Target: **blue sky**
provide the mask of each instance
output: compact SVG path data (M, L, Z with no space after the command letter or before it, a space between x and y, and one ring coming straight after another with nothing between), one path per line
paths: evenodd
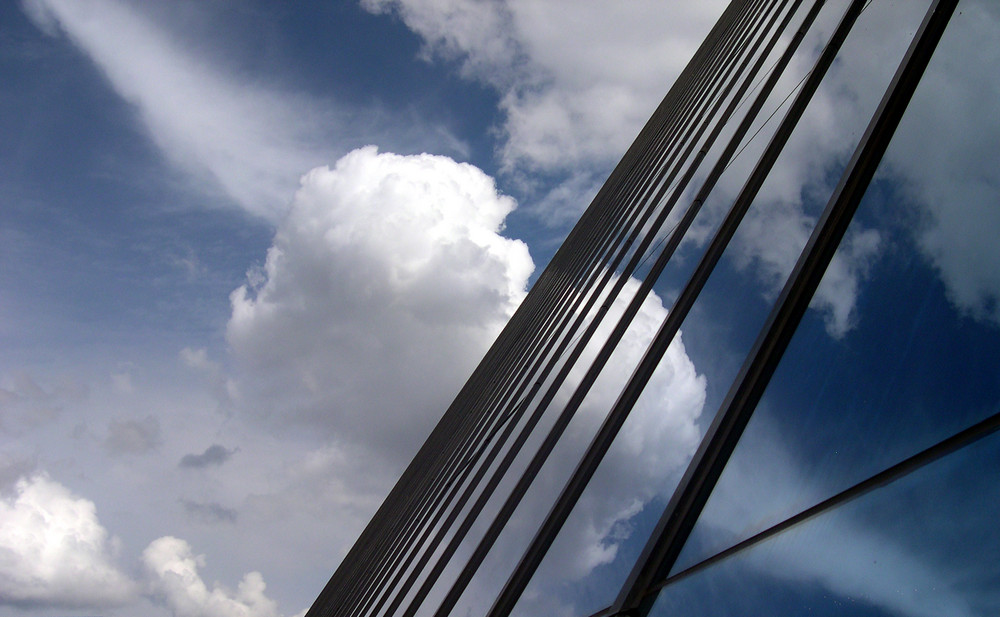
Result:
M423 1L142 3L123 0L29 0L0 6L0 583L0 615L297 615L311 603L382 497L722 9L719 1L667 7L635 1L612 10L602 3ZM702 547L723 543L876 471L995 410L1000 396L1000 273L996 241L1000 88L987 68L995 66L1000 15L991 2L969 0L962 7L851 231L695 537ZM835 181L925 7L875 1L864 17L720 268L552 554L522 608L525 614L584 614L602 607L716 409L823 204L814 196ZM946 555L909 524L890 529L863 511L844 513L796 545L735 565L806 604L818 598L861 600L877 614L987 614L996 607L990 575L960 578L958 566L989 571L985 562ZM553 464L462 606L484 604L525 537L640 354L771 128L770 124L733 165L592 395ZM845 4L831 1L769 108L793 88ZM879 577L894 582L942 581L943 589L920 589L902 600L871 583ZM874 552L885 556L891 572L839 575ZM963 482L956 503L996 488ZM804 543L830 556L818 563L794 548ZM972 515L968 534L997 537ZM939 525L941 508L912 508Z

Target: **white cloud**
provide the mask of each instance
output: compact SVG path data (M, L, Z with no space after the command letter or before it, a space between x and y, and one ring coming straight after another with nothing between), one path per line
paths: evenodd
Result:
M425 40L427 56L461 61L463 75L486 82L500 93L503 122L499 152L503 169L532 193L536 187L544 192L528 207L549 224L561 225L576 217L587 205L606 174L627 147L722 11L724 2L684 3L669 7L653 2L627 3L609 11L606 3L523 0L489 3L460 0L365 0L362 5L373 11L394 13ZM869 56L853 51L831 74L832 85L822 89L785 156L765 187L747 225L755 227L733 253L744 266L753 262L768 294L786 277L814 222L813 205L804 201L802 189L826 184L831 166L848 154L862 110L877 99L877 88L860 89L850 81L860 74L863 85L876 83L885 66L869 67ZM841 251L814 305L825 312L828 330L833 336L842 337L855 322L854 306L865 274L878 249L875 233L861 230L854 252ZM774 108L807 70L820 41L814 32L802 47L809 52L794 61L789 75L783 78L765 112ZM708 208L700 218L693 233L703 241L721 218L721 210ZM744 164L753 161L767 141L767 129L741 157ZM877 40L869 30L860 48L889 48L897 39ZM717 192L734 195L739 186L726 174ZM830 13L820 20L820 29L829 28ZM540 172L549 182L539 184Z
M136 590L132 582L115 564L115 542L98 520L94 503L71 493L68 489L42 473L18 481L11 496L0 500L0 603L19 607L99 609L126 604L134 599Z
M135 106L152 139L175 164L188 171L217 183L229 196L255 214L273 218L285 203L295 175L316 162L316 153L309 151L314 120L308 117L309 101L302 100L297 110L275 93L235 80L212 70L203 60L186 52L183 45L127 6L113 0L25 0L29 15L49 33L57 26L95 62L118 93Z
M248 572L233 591L215 583L210 590L199 574L199 568L205 565L204 555L194 555L189 544L183 540L168 535L152 542L143 553L143 562L150 576L150 582L153 594L168 608L174 617L278 617L276 603L265 595L266 585L260 572Z
M362 5L372 11L395 13L427 42L426 55L461 61L463 74L493 86L500 94L504 117L501 157L506 169L560 171L597 165L603 169L620 157L721 11L722 1L679 4L667 7L655 1L635 2L608 10L607 3L523 0L484 3L461 0L363 0Z
M380 154L371 146L345 155L333 169L318 168L306 175L268 254L264 281L254 288L246 285L232 293L232 313L227 336L238 366L245 376L237 385L245 403L282 422L303 421L348 441L379 442L391 453L401 443L412 444L414 430L424 435L520 301L533 266L525 244L499 236L505 216L516 206L511 198L499 195L492 180L476 168L437 156Z
M223 503L239 505L239 528L273 522L274 537L291 538L307 524L336 523L338 551L358 529L399 467L423 437L522 296L532 266L525 247L499 235L513 202L499 194L491 179L474 168L430 155L404 157L363 149L307 175L286 219L280 218L296 175L313 164L314 128L285 97L221 76L122 4L106 1L34 0L28 3L40 25L62 30L101 67L115 89L134 105L157 144L180 166L213 179L249 210L281 222L264 268L233 294L228 334L235 369L231 376L202 349L181 351L182 361L205 375L228 406L281 423L288 419L312 429L300 456L255 453L254 475L229 464L219 470L232 480ZM465 74L497 87L505 116L500 154L507 169L517 175L539 171L574 175L549 193L550 212L581 200L620 154L707 29L722 3L683 4L672 10L698 13L695 27L658 4L616 6L612 16L598 4L426 2L372 2L369 7L392 7L429 42L428 55L460 60ZM694 424L704 399L704 383L679 344L673 349L604 469L551 562L570 566L550 576L576 578L615 556L621 526L684 463L697 437ZM822 177L830 153L843 154L847 131L836 131L851 108L833 96L807 124L819 145L788 165L769 195L777 209L755 220L761 233L742 248L767 284L794 260L767 240L779 231L803 243L809 222L799 191L802 178ZM154 542L158 591L175 614L196 614L214 601L221 611L275 612L258 577L249 574L242 591L206 586L186 542ZM967 282L950 287L957 302L986 315L995 272L988 261L969 268L971 256L955 252L972 219L952 220L942 205L924 239L941 270ZM876 232L861 231L817 297L833 335L851 326L860 281L880 245ZM640 325L609 372L621 383L651 333ZM614 396L615 387L600 385L583 413L585 422ZM190 512L234 512L198 494ZM205 447L201 440L172 449L167 467L175 471L178 457ZM665 309L652 299L640 317L640 324L657 324ZM16 402L26 390L9 389L0 396ZM586 442L582 432L568 436L577 446ZM289 518L288 503L305 504ZM621 61L641 50L641 62ZM977 229L986 244L988 224ZM172 87L165 96L158 78Z
M305 175L286 218L279 227L263 268L251 273L249 283L233 292L227 335L231 353L231 405L238 418L298 444L295 456L284 455L260 471L264 474L240 507L239 525L271 527L270 538L281 538L332 569L354 538L522 298L533 266L525 244L500 236L505 216L516 206L514 200L498 193L492 179L473 166L432 155L399 156L368 147L351 152L330 168L318 168ZM324 538L322 551L313 539L303 541L302 530L317 526L313 538ZM299 569L298 559L276 554L275 561ZM188 364L201 364L198 353L188 353ZM238 473L237 466L229 465L220 472ZM237 441L243 451L250 452L252 445ZM257 465L258 454L245 464Z
M328 159L331 152L343 151L343 142L358 141L354 135L380 133L392 143L402 145L418 140L453 152L466 148L442 127L427 127L411 120L390 128L375 110L356 111L262 85L261 78L237 77L212 65L203 55L192 53L190 45L132 7L116 0L22 0L27 14L46 33L61 31L97 65L117 93L134 106L150 137L172 163L225 195L250 212L273 221L280 219L299 174Z
M737 265L742 268L751 268L764 283L764 291L771 302L776 297L797 260L815 224L815 219L803 213L801 203L778 202L765 208L751 210L737 237ZM821 284L810 305L823 313L827 332L835 338L842 338L854 325L857 318L855 306L862 282L880 247L881 236L877 230L861 229L848 234L829 266Z
M538 614L551 609L550 601L559 595L561 584L586 577L598 566L613 562L621 545L631 537L631 520L654 497L664 497L670 492L701 438L697 423L706 402L706 378L698 373L686 351L680 334L670 346L613 445L543 563L533 583L519 606L520 614ZM556 469L539 475L536 483L540 484L519 523L526 537L533 535L533 521L546 511L615 400L668 312L654 293L647 298L580 411L580 422L570 426L561 456L557 451L549 465ZM628 282L593 339L603 343L640 284L633 279ZM592 344L571 375L570 383L577 383L598 349ZM518 559L520 547L516 541L510 549Z
M537 172L553 173L557 184L528 206L551 224L563 224L587 204L601 180L641 126L721 10L723 3L688 3L670 7L645 2L627 3L609 11L604 3L524 0L484 3L461 0L363 0L366 9L396 14L425 41L427 57L459 61L464 75L492 86L500 94L503 117L499 152L503 168L531 187ZM957 14L889 155L894 180L901 180L907 197L919 203L924 213L914 233L922 250L941 275L951 299L965 314L1000 322L1000 275L994 265L1000 258L992 235L1000 196L994 167L1000 127L993 121L1000 96L996 80L981 80L1000 59L994 42L1000 19L993 2L970 2ZM829 184L829 173L847 159L923 11L924 5L872 4L866 11L814 101L756 206L758 233L739 247L742 263L754 262L768 292L783 279L815 218L802 190ZM867 269L882 248L873 230L858 229L855 245L839 254L814 305L824 312L829 334L842 337L859 317L853 312ZM838 5L825 12L802 48L807 56L819 50L818 32L829 33L842 7ZM789 78L783 78L765 113L790 91L811 62L805 55L793 62ZM766 141L768 128L741 157L750 162ZM706 212L699 226L712 226L719 213ZM725 178L718 191L727 191Z
M532 265L525 245L498 235L515 202L498 194L492 180L475 168L439 156L380 154L371 146L348 154L332 169L318 168L305 176L287 218L277 232L261 276L232 293L233 313L227 330L236 372L240 410L279 423L304 424L328 443L286 471L290 484L257 494L249 501L246 517L268 517L268 511L283 512L289 503L316 503L317 516L337 516L346 541L429 430L523 296ZM552 576L559 580L582 576L614 555L624 536L618 533L637 508L665 488L695 447L698 435L696 421L705 401L705 385L678 339L667 354L581 511L584 518L570 525L566 543L549 562L573 565ZM580 421L567 436L570 450L583 448L667 312L655 296L648 298L634 324L581 411ZM602 340L639 284L631 280L595 340ZM561 481L557 470L541 481L546 501ZM554 457L553 466L567 472L575 457ZM547 506L540 501L528 504L529 517L544 512ZM501 548L502 552L518 550L515 544Z
M756 566L780 577L795 581L815 582L845 597L860 599L908 617L970 617L981 614L972 608L964 593L954 585L946 566L930 563L919 554L877 530L846 518L840 518L824 525L811 526L798 531L796 539L776 543L769 556L754 555ZM809 551L802 551L801 546L810 546Z

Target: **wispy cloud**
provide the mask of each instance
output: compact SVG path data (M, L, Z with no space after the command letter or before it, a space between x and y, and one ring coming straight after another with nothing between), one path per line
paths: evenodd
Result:
M132 7L115 0L23 0L26 11L40 28L52 35L62 32L97 65L117 93L134 106L144 129L170 161L202 182L205 188L218 191L253 214L275 221L282 215L300 174L382 134L392 146L420 143L454 153L465 146L441 126L423 125L411 118L390 126L374 111L348 109L336 103L266 86L260 77L239 77L217 68L202 55L191 54L180 39Z
M202 60L187 53L178 41L126 5L110 0L30 0L25 3L36 22L48 32L61 31L99 67L114 89L133 105L150 136L173 163L203 179L217 184L228 196L255 214L274 219L286 201L295 176L317 163L318 146L314 138L319 119L307 100L294 107L277 93L235 79L215 71Z
M926 548L928 525L918 497L888 497L874 493L857 502L835 509L783 533L731 559L779 580L819 585L840 597L861 599L896 614L917 617L944 615L962 617L980 614L971 607L987 590L962 584L951 571L951 565ZM763 422L750 439L744 438L739 455L729 463L698 524L702 539L719 550L755 532L826 498L832 493L817 477L801 472L805 466L790 450L779 433ZM875 510L881 516L867 517L854 506L881 499ZM897 510L899 503L909 503L906 514ZM892 527L877 524L891 518L896 522ZM941 504L934 504L936 514L941 515ZM879 490L893 492L897 484ZM899 499L897 504L887 505L887 499ZM696 552L681 558L695 559Z

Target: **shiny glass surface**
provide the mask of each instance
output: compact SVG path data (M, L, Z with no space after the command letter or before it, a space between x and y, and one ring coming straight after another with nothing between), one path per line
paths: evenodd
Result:
M988 111L1000 104L1000 92L993 86L984 87L967 76L994 60L992 52L977 56L968 49L1000 36L997 9L986 2L966 2L957 12L836 258L767 391L675 567L674 572L759 531L899 461L1000 409L1000 330L997 310L996 243L981 230L997 228L995 205L1000 197L1000 170L982 160L996 146L985 143L983 135L1000 135L1000 121ZM957 100L969 113L939 125Z
M1000 546L1000 536L995 529L995 507L1000 501L1000 484L996 480L996 463L1000 458L1000 436L994 435L956 452L890 484L817 517L664 588L650 614L655 617L694 615L745 615L956 616L994 616L1000 608L1000 568L995 557Z

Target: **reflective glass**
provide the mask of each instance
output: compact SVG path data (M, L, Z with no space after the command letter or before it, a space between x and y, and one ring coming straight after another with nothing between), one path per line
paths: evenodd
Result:
M1000 547L994 512L1000 496L996 462L1000 459L1000 436L993 435L843 506L832 510L662 589L651 615L655 617L694 615L797 615L904 616L923 617L996 615L1000 609L1000 565L995 558Z
M519 614L551 614L564 610L583 616L606 606L617 594L680 474L696 446L700 431L710 420L767 315L781 278L786 276L807 237L813 211L823 206L800 198L796 188L794 205L785 201L792 180L812 191L829 190L846 161L844 150L874 110L879 93L865 91L864 98L839 111L836 117L845 130L837 144L825 144L820 152L834 172L817 172L802 153L814 151L815 127L827 120L827 102L837 99L837 88L844 82L874 80L884 87L907 41L903 32L875 54L877 66L837 66L817 96L818 106L808 108L801 125L761 191L761 195L682 327L685 357L683 361L693 365L694 375L678 378L680 363L668 360L672 376L661 390L654 382L625 427L574 514L570 517L519 605ZM667 308L687 279L783 114L777 112L726 174L657 288ZM795 83L806 74L847 3L831 2L784 82L771 97L758 124L772 111L783 112L782 99L795 91ZM859 22L858 33L849 40L844 53L858 55L860 49L872 50L871 39L885 15L873 9ZM608 409L646 342L640 341L631 357L613 377L618 386L605 391L612 395L594 408ZM552 456L561 478L570 474L566 462L575 463L580 457L565 444ZM570 441L582 448L596 429L596 418L576 423L581 432L570 431ZM539 522L544 508L526 508L515 525ZM675 404L694 385L702 398L697 405ZM509 530L499 543L509 548L525 541ZM911 23L923 7L903 11ZM793 227L773 227L772 222L789 218ZM547 484L548 491L559 490L561 482ZM894 16L907 23L897 5ZM688 413L697 406L700 415ZM783 243L783 252L772 250Z
M1000 89L971 77L997 60L993 47L1000 36L1000 10L991 2L965 2L955 16L839 252L718 485L676 567L680 569L785 518L979 420L1000 407L1000 281L996 274L1000 256L994 236L1000 221L1000 171L990 161L997 161L1000 125L994 110L1000 106Z

